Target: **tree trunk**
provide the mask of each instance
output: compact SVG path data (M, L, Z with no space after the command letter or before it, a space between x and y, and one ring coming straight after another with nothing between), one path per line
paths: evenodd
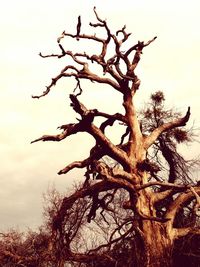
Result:
M144 251L144 255L141 264L139 262L139 267L168 267L172 266L172 257L173 241L174 237L172 232L171 234L169 230L168 229L168 223L164 223L153 221L148 220L144 220L142 224L143 231Z
M66 262L62 259L60 260L59 260L56 266L57 267L64 267L65 263Z

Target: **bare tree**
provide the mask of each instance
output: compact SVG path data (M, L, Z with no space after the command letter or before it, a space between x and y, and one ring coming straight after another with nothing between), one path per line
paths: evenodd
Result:
M9 230L6 232L0 234L0 262L1 266L10 267L32 267L36 266L40 267L51 266L55 266L54 262L54 258L48 252L48 247L50 235L47 231L41 228L36 232L30 230L26 233L15 230Z
M40 54L42 58L51 57L61 58L66 57L71 58L74 64L66 65L57 76L53 78L50 84L41 95L32 97L39 98L47 95L61 78L75 78L77 85L72 95L70 93L71 106L80 117L77 122L60 126L61 133L56 135L45 135L33 141L32 143L39 141L60 141L71 135L81 132L85 132L92 136L96 142L95 146L90 150L89 156L85 159L71 163L57 173L64 174L75 168L86 168L84 185L69 196L64 198L54 216L52 227L52 240L57 240L58 236L63 237L70 209L79 201L87 197L91 199L90 209L87 216L89 222L94 219L100 210L103 216L103 211L115 212L112 208L112 204L119 189L125 189L127 198L122 207L131 211L132 215L131 219L120 224L118 231L113 233L107 243L94 249L89 253L74 252L70 245L71 243L69 239L63 251L64 258L76 262L91 263L97 260L103 267L107 262L116 266L115 258L104 252L104 248L111 246L118 239L122 239L134 233L139 241L137 266L171 266L172 250L175 241L189 234L200 234L200 229L194 224L183 227L176 223L177 216L184 207L192 209L194 216L198 210L200 203L200 188L198 184L191 183L184 171L179 175L179 171L183 167L181 158L177 158L176 148L172 139L185 132L177 129L186 125L190 117L190 107L183 117L177 114L173 117L163 117L164 113L159 115L159 105L162 101L162 95L154 95L155 109L148 114L151 118L153 113L156 123L151 127L146 127L146 120L140 120L135 107L135 95L141 83L135 71L142 55L143 49L152 43L156 37L146 42L139 42L127 49L126 45L130 36L125 26L113 34L106 21L100 18L94 7L94 12L97 22L89 24L93 28L100 28L105 30L105 38L99 37L95 34L91 35L82 33L82 26L81 17L78 17L77 32L73 34L64 31L57 41L61 53L46 55ZM110 114L94 109L89 109L79 100L79 96L82 92L81 81L85 79L97 83L109 85L113 90L121 94L123 102L124 114L117 113ZM72 38L80 41L85 39L101 45L99 54L79 53L65 50L62 43L65 38ZM117 121L125 127L119 144L114 144L106 135L107 126L114 127ZM156 175L161 169L157 168L156 156L161 153L168 167L168 177L160 178ZM91 64L96 64L102 68L102 75L96 73L91 70ZM98 116L105 120L97 127L94 121ZM105 157L109 157L110 161L104 161ZM152 149L159 152L153 154ZM57 266L65 266L63 262ZM110 56L110 49L114 52ZM119 231L126 228L123 233ZM165 175L161 170L161 175Z

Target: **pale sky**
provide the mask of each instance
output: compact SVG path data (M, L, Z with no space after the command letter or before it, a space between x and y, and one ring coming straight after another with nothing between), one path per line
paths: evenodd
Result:
M180 111L185 112L190 104L192 113L190 125L194 122L196 127L200 127L199 111L200 67L200 0L170 0L166 1L158 0L126 0L120 1L98 0L94 1L40 0L29 1L25 0L7 1L0 1L0 38L0 97L1 101L0 110L0 157L1 161L0 178L0 229L34 227L40 224L42 219L42 194L46 192L47 188L53 185L59 190L65 190L74 178L81 179L81 172L75 171L67 175L57 176L56 172L75 159L80 160L87 156L89 152L89 146L93 145L93 140L85 135L74 136L60 143L42 143L30 144L30 142L44 134L55 134L57 126L67 123L74 122L75 115L69 107L68 93L72 92L74 85L70 80L64 80L57 85L47 97L37 100L31 98L32 95L41 93L52 77L56 75L65 65L67 60L43 59L38 56L38 52L49 53L58 52L56 40L63 30L75 32L78 14L82 16L83 30L87 31L89 21L95 21L93 6L97 6L97 11L102 18L106 18L108 23L114 32L126 24L128 32L132 32L131 41L135 44L138 40L147 41L158 35L156 41L146 48L137 72L141 80L141 85L137 98L139 107L147 100L150 94L156 90L164 90L169 105L175 107ZM90 108L101 107L110 112L116 112L120 101L119 96L106 88L99 87L93 88L93 84L86 83L86 88L82 98ZM186 153L197 154L200 149L199 145L195 143L194 148L189 147ZM93 42L86 45L83 49L95 49ZM69 48L71 44L69 40Z

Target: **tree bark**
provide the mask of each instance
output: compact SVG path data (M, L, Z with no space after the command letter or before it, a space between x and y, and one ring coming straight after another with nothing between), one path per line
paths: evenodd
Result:
M168 222L164 223L148 220L144 220L142 223L142 227L144 246L144 255L143 259L141 259L142 262L137 266L142 267L168 267L172 266L172 253L174 236L173 232L170 232L168 226Z

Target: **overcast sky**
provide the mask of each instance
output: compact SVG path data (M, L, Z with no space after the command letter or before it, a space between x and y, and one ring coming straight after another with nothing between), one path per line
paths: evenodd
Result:
M52 0L36 0L32 1L22 0L10 1L1 1L0 22L0 97L1 101L0 110L0 157L1 161L0 176L0 229L35 227L41 223L42 217L42 194L53 185L59 190L65 190L74 178L80 179L81 173L74 170L71 174L60 176L56 174L63 167L75 159L80 160L88 155L89 147L93 144L93 140L85 135L74 136L60 143L42 143L30 144L31 141L44 134L50 134L57 133L56 126L75 121L74 113L69 107L68 93L71 93L75 84L67 79L59 83L48 96L39 100L30 98L32 95L41 93L50 82L51 78L57 74L66 65L66 60L44 59L38 56L39 52L47 53L58 52L56 40L63 30L75 32L78 14L82 16L83 30L87 31L89 21L95 21L92 6L96 6L100 16L106 19L111 28L115 31L126 24L128 33L132 31L131 42L147 41L158 35L157 40L145 49L137 71L142 83L137 97L139 106L146 101L151 93L157 90L164 90L169 105L177 108L180 112L185 112L190 104L192 113L190 125L194 122L198 128L200 123L198 111L199 107L200 71L200 15L200 0L170 0L166 1L156 0L113 1L109 0L84 1ZM87 87L81 99L87 102L88 107L92 108L96 106L109 112L118 112L117 108L120 103L119 96L106 88L98 87L93 90L93 83L84 83ZM194 148L190 147L186 153L196 154L200 148L196 143ZM93 42L86 45L84 49L88 48L89 52L95 49Z

